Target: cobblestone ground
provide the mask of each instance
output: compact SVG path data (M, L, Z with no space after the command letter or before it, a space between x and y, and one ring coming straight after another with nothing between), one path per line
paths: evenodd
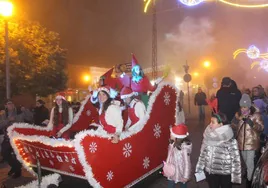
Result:
M199 123L196 119L197 116L192 113L191 117L187 118L187 124L189 128L190 136L192 137L190 137L193 143L192 163L193 173L198 158L202 139L202 135L205 128L209 121L208 118L205 123ZM20 185L24 185L33 180L33 177L25 170L23 170L23 174L21 178L15 179L8 178L7 175L9 168L7 164L0 164L0 182L5 184L7 188L13 188ZM155 173L157 174L155 174L151 176L141 183L135 186L136 187L147 188L166 188L167 186L167 180L160 174ZM207 184L205 181L198 183L197 184L194 178L194 176L188 184L188 188L208 188ZM83 187L89 187L88 185L86 186L80 186L78 182L71 181L67 182L66 182L60 186L65 188L70 187L74 187L78 188ZM236 185L232 187L234 188L245 188L245 183L241 184L243 185Z

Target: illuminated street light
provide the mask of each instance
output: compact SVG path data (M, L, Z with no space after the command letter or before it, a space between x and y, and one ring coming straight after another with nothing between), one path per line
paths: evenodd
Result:
M89 74L88 76L87 74L83 76L83 79L85 82L89 82L91 78Z
M198 72L194 72L193 74L195 77L199 76L199 73Z
M208 68L212 65L211 64L209 61L205 61L204 63L204 67L207 68Z
M0 14L5 17L10 17L12 15L13 9L13 4L11 2L7 1L0 1Z
M4 17L5 25L5 53L6 71L6 98L9 99L11 98L10 81L10 65L9 48L8 28L8 22L7 18L11 16L13 11L13 5L11 2L7 1L0 0L0 15Z

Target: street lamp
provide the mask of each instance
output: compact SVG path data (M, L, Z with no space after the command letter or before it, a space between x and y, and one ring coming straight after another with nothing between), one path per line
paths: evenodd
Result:
M212 64L208 61L205 61L203 65L204 65L205 68L209 68L211 65Z
M13 11L13 5L12 3L8 1L2 1L4 0L0 1L0 13L5 19L4 18L5 24L5 53L6 71L6 95L7 99L9 99L11 98L10 85L10 62L9 51L8 46L9 48L8 31L8 20L7 18L11 16Z

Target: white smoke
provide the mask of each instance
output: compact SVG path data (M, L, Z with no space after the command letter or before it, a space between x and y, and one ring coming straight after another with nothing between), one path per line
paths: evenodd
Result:
M212 36L213 26L212 22L207 18L200 18L196 19L191 17L186 17L180 24L176 26L174 30L166 34L164 43L165 49L165 56L176 56L181 59L182 57L187 59L187 56L191 57L195 56L195 58L199 56L205 55L213 46L215 42L215 38Z

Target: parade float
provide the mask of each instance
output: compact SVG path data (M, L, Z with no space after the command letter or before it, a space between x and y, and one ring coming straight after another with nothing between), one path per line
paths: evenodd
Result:
M91 103L89 94L83 102L80 109L74 118L74 122L71 130L76 133L73 139L69 140L50 138L50 130L25 123L16 123L8 128L8 133L10 138L11 144L18 159L29 172L36 176L36 172L33 170L37 165L37 161L40 161L41 168L45 170L64 175L87 180L90 185L94 187L130 187L161 168L162 164L166 157L168 147L169 133L170 126L175 124L176 118L176 111L178 111L178 104L177 90L173 85L166 83L161 83L151 95L149 101L145 117L135 125L133 125L134 129L122 132L120 136L120 140L118 144L111 143L111 136L100 127L96 130L89 130L89 125L93 122L97 112L96 108Z

